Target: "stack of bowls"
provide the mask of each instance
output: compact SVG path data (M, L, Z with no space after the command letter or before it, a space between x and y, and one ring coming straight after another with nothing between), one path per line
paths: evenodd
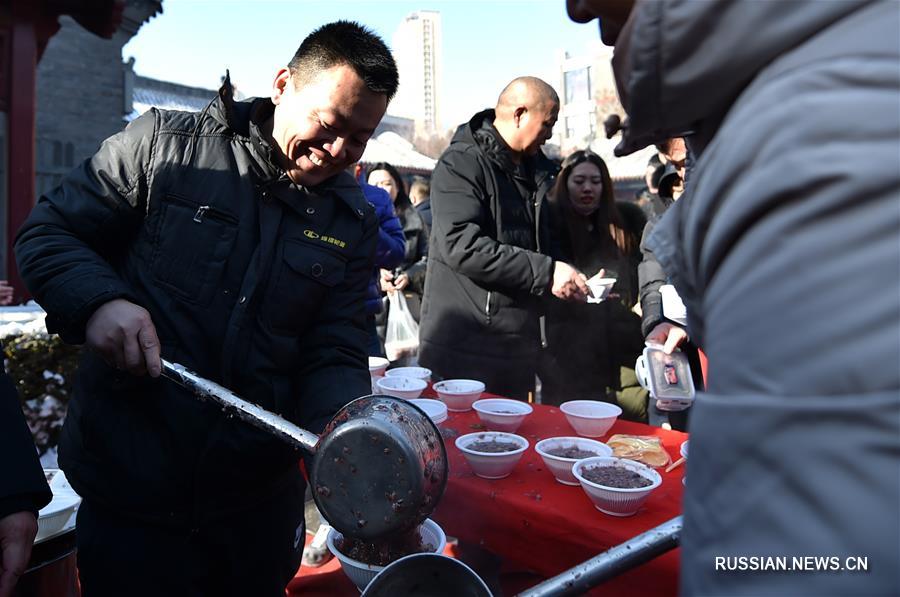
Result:
M439 425L448 419L448 410L445 404L437 400L422 398L417 398L409 401L423 410L436 425Z

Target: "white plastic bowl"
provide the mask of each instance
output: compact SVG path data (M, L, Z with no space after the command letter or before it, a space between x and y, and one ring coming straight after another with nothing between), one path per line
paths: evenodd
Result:
M480 399L472 404L472 408L477 412L480 419L489 430L513 433L518 429L526 417L533 412L533 408L527 403L515 400L501 398Z
M485 389L485 383L476 380L462 379L452 379L435 383L433 388L438 395L439 399L446 404L449 410L455 412L463 412L471 410L473 403L478 400Z
M389 376L381 378L376 381L377 388L384 394L395 397L409 400L419 397L428 384L425 380L416 378L397 376Z
M688 439L681 444L680 449L680 454L686 461L688 457L689 441ZM683 485L686 485L686 472L682 480ZM686 465L685 468L686 471Z
M409 366L411 367L398 367L386 371L385 375L390 377L394 376L411 377L425 380L426 382L430 382L432 372L429 368Z
M383 357L373 356L368 356L368 366L371 378L383 377L389 364L389 360Z
M357 587L359 591L363 591L366 587L385 566L370 565L348 557L337 549L336 543L343 536L332 527L328 533L326 542L328 548L340 562L343 571ZM424 543L435 545L434 553L442 553L446 545L446 536L442 528L430 519L426 519L419 527L420 535Z
M578 487L579 483L572 472L572 467L580 459L574 458L566 458L549 454L547 451L562 447L567 448L573 447L583 450L588 450L596 453L596 456L611 456L613 451L609 446L596 440L580 437L553 437L542 440L535 445L535 450L542 458L548 469L554 476L559 483Z
M437 426L448 418L448 410L445 404L438 400L422 398L409 400L410 402L422 409Z
M599 303L605 301L608 297L610 291L615 284L617 280L616 278L601 278L597 279L591 279L586 282L593 296L587 297L587 302L592 303Z
M463 454L476 476L488 479L499 479L507 477L519 461L529 446L528 440L523 437L510 433L486 431L468 434L458 437L455 441L455 445ZM474 451L468 447L477 441L492 441L507 441L519 445L518 449L508 452L490 453Z
M598 510L613 516L624 517L634 515L653 490L661 484L662 479L658 472L636 461L611 457L595 457L577 461L572 468L573 475L577 478L583 489ZM593 467L610 465L619 466L635 472L652 482L648 487L629 489L608 487L589 481L583 477L582 471Z
M605 402L590 400L575 400L561 404L559 408L564 414L571 425L579 435L590 437L600 437L606 434L623 411L619 406Z

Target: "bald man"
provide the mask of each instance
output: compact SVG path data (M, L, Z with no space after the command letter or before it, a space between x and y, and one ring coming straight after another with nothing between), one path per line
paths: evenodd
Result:
M536 366L541 343L539 319L543 302L552 298L583 301L588 292L583 275L564 262L555 262L548 256L549 232L544 207L556 170L539 148L550 136L559 112L558 94L545 82L532 76L514 79L501 93L495 108L480 112L458 129L449 148L443 153L433 173L431 196L433 225L420 327L419 361L441 378L472 378L484 381L489 392L524 400L534 391Z

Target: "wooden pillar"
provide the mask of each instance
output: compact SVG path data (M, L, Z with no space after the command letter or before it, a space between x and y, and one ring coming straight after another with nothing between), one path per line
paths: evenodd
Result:
M26 292L17 270L13 250L15 235L34 205L35 183L35 138L37 57L38 51L36 24L35 3L30 0L13 0L10 38L8 134L8 183L6 229L7 249L7 278L16 290L16 300L24 298Z
M37 7L32 0L12 0L12 22L10 32L10 86L8 120L8 185L6 222L7 254L7 278L14 287L16 300L27 298L27 292L17 270L13 248L16 233L30 212L35 202L35 141L37 64L38 56Z

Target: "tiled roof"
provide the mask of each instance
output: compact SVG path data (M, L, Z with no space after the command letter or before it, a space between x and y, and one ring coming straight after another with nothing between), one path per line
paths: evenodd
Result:
M132 106L133 104L133 112L125 118L130 121L153 107L170 110L193 111L201 111L217 95L217 91L208 89L187 86L140 76L135 76L134 81Z

